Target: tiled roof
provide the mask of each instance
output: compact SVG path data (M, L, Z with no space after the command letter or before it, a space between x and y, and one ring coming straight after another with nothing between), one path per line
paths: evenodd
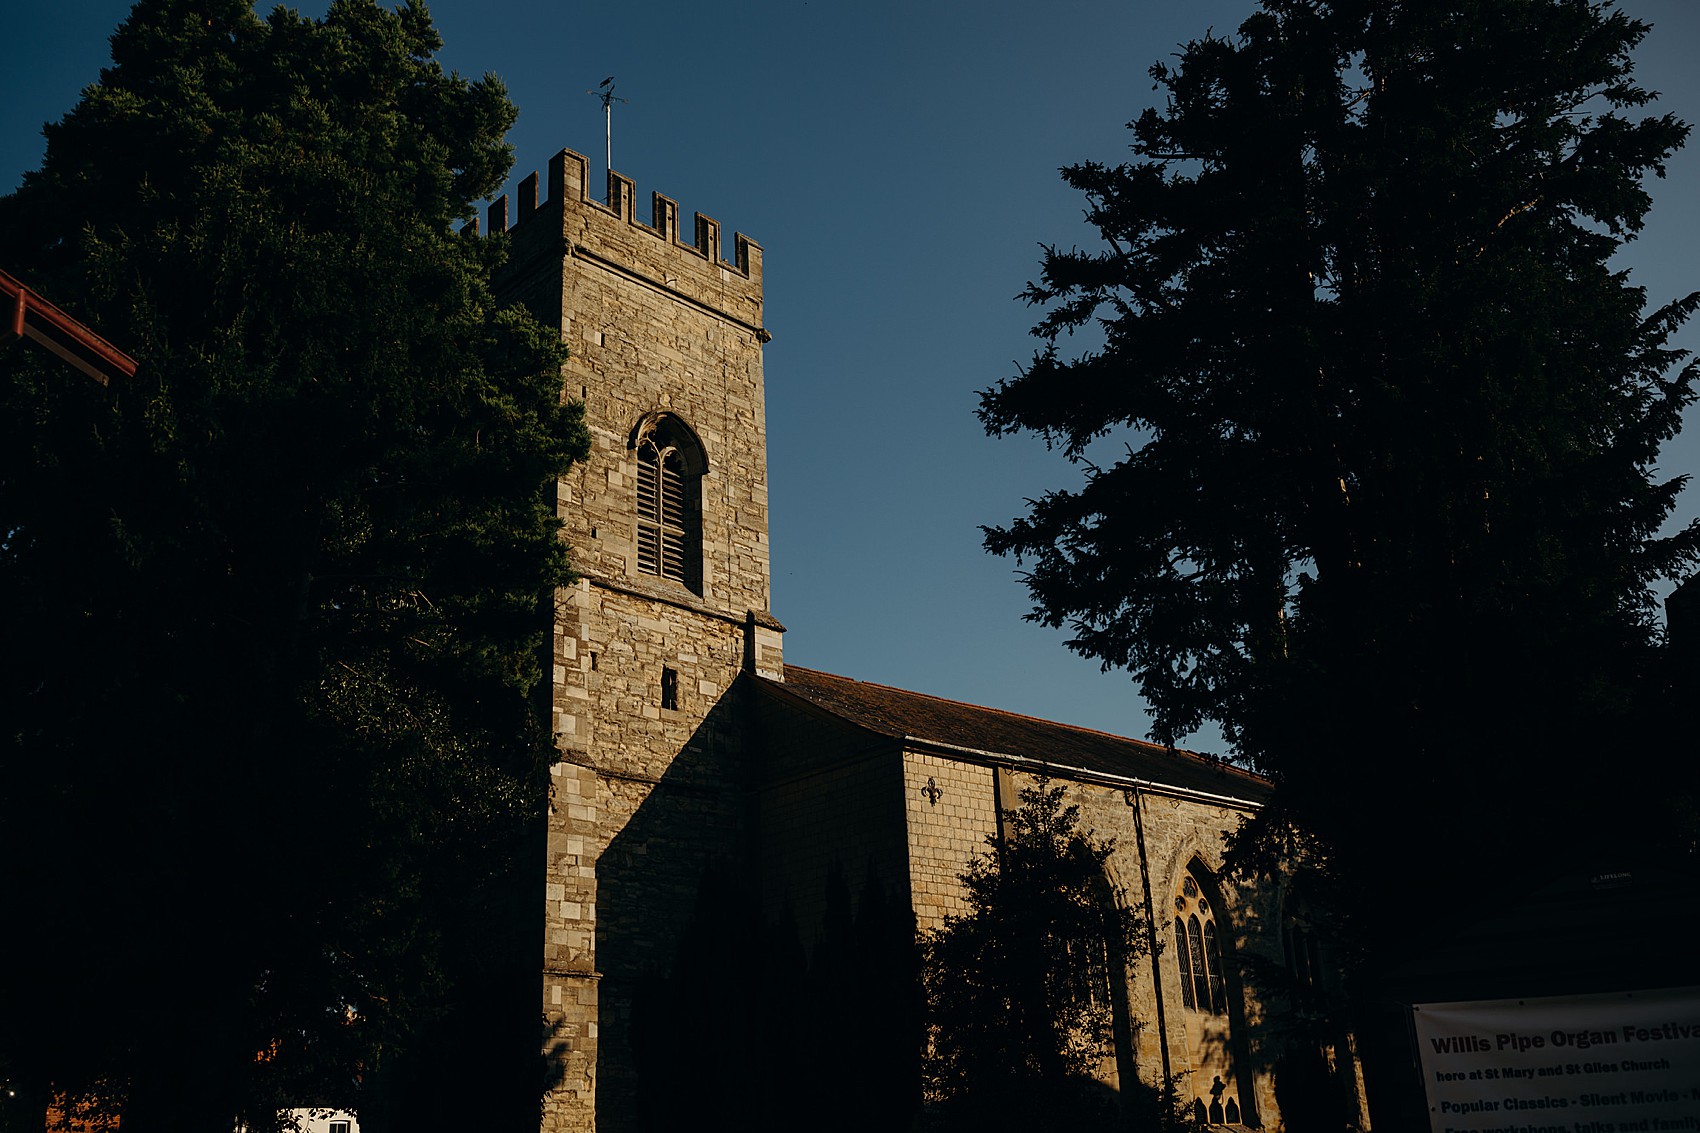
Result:
M1265 798L1272 788L1266 779L1212 758L1143 741L856 680L787 664L784 683L761 679L763 687L783 691L856 726L895 739L948 748L967 749L1016 762L1033 759L1057 766L1059 777L1068 768L1256 802Z

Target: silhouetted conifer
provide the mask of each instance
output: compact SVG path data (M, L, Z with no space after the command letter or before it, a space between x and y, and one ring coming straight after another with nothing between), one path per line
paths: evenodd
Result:
M1042 782L1019 792L1020 806L1006 813L1004 837L987 837L989 849L974 859L962 876L968 910L920 936L926 1004L925 1086L930 1126L947 1130L1153 1130L1177 1125L1173 1098L1141 1082L1121 1082L1119 1092L1097 1080L1102 1063L1114 1056L1115 1006L1112 984L1144 950L1143 921L1138 912L1108 892L1103 866L1114 846L1078 829L1078 807L1063 804L1065 789Z
M1655 309L1611 260L1650 207L1644 181L1689 134L1673 116L1638 114L1652 97L1634 83L1631 53L1649 29L1611 6L1586 0L1507 0L1491 3L1266 0L1232 37L1204 36L1150 71L1164 101L1133 122L1133 163L1068 167L1102 243L1088 250L1048 249L1026 299L1047 309L1035 332L1045 343L1023 373L984 392L980 415L991 433L1039 433L1085 470L1081 487L1047 493L1010 525L987 530L987 547L1022 561L1039 621L1072 629L1071 649L1132 672L1166 741L1217 723L1239 758L1275 778L1276 794L1239 850L1306 861L1336 925L1372 961L1410 943L1413 925L1467 916L1499 895L1481 879L1560 871L1616 839L1634 798L1692 796L1696 772L1680 745L1656 742L1661 714L1652 584L1690 571L1700 555L1700 524L1659 535L1684 479L1657 480L1653 463L1692 399L1695 370L1669 342L1700 294ZM1072 355L1064 341L1077 330L1103 335Z
M587 445L578 409L561 403L557 334L493 303L487 280L503 247L455 232L509 169L503 134L516 113L498 82L445 75L433 57L441 43L422 5L338 0L320 20L279 9L262 20L246 0L142 0L112 37L112 61L66 117L47 126L44 163L0 204L0 262L136 357L136 376L103 389L37 351L0 352L0 583L7 629L0 664L0 857L6 864L7 961L0 969L0 1065L19 1080L121 1104L126 1132L266 1129L280 1102L371 1100L368 1130L413 1106L476 1109L484 1123L535 1128L535 923L515 937L505 910L517 870L534 871L553 742L538 702L549 597L569 576L548 486ZM426 1050L455 1071L383 1104L380 1080ZM514 999L514 961L524 969L524 999Z

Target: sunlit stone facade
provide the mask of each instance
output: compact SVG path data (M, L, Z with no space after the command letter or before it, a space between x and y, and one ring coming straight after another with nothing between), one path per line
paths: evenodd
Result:
M556 596L552 708L561 758L554 771L543 894L542 1003L559 1081L544 1102L545 1131L641 1129L645 1089L633 1049L635 1004L644 980L666 973L709 870L730 863L758 894L759 908L793 917L804 942L817 939L830 875L878 878L924 929L963 909L960 872L988 843L1021 787L1042 776L1063 784L1097 838L1115 840L1105 879L1106 899L1137 906L1154 927L1155 952L1115 972L1119 1049L1100 1069L1106 1084L1178 1074L1183 1092L1211 1122L1280 1128L1269 1012L1272 974L1287 971L1281 881L1231 882L1222 877L1223 837L1267 795L1267 783L1215 761L1134 741L785 666L769 595L761 248L739 234L723 260L719 224L699 215L682 236L678 206L657 193L640 217L631 181L610 175L606 199L589 189L586 159L565 150L520 186L512 215L505 197L490 209L489 230L507 233L513 252L498 286L558 330L570 351L564 393L585 402L593 452L558 485L558 507L580 581Z

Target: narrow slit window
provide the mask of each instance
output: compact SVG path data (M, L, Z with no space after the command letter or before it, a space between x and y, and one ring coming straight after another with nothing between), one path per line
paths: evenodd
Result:
M670 667L664 667L662 671L661 684L661 707L666 710L677 710L679 706L678 697L678 672Z

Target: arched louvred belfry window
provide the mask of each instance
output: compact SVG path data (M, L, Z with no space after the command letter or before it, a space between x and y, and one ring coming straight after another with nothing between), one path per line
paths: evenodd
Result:
M674 580L700 594L702 589L701 477L707 466L700 444L685 423L667 413L646 418L634 433L636 464L636 488L635 565L638 573Z
M684 521L684 478L681 459L675 449L663 448L651 436L640 443L638 453L637 498L637 559L640 572L683 581L686 533Z

